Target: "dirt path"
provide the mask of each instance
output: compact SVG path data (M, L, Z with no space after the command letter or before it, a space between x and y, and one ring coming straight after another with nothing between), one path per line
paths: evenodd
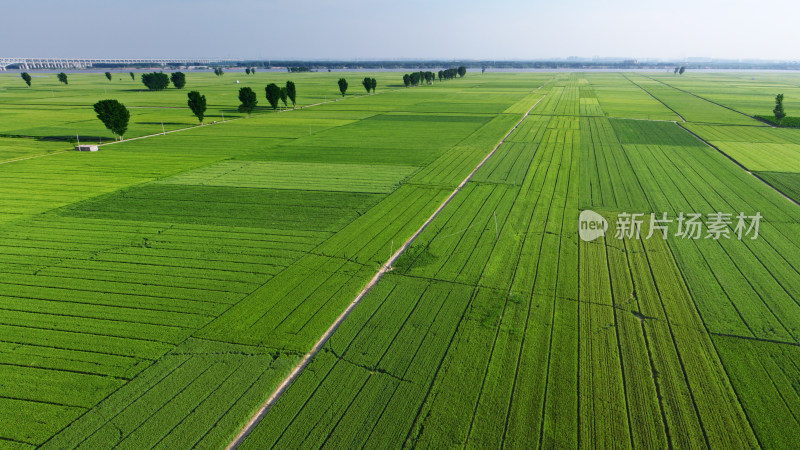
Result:
M263 418L269 410L315 356L323 347L336 330L352 311L372 288L376 285L383 275L390 271L393 264L462 189L474 175L518 127L546 95L546 93L534 104L497 144L464 179L402 246L382 265L380 269L323 334L310 350L273 392L270 396L260 407L227 447L228 450L237 448L253 430ZM533 91L534 93L549 82L549 81Z

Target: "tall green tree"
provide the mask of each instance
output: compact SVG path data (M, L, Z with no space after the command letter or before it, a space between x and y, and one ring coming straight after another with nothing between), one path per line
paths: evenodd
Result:
M62 72L57 75L57 77L58 81L66 85L68 85L68 79L67 75L63 72Z
M93 105L94 110L99 118L108 129L121 139L127 129L128 123L130 118L130 114L127 108L116 100L101 100Z
M459 78L460 77L464 77L467 71L466 67L464 66L459 66L457 70Z
M685 66L681 66L679 70L679 75L681 75L685 72L686 68Z
M365 77L362 82L362 84L365 88L368 94L370 93L371 89L371 80L369 77Z
M404 74L403 77L403 83L406 88L410 86L411 84L411 79L409 74Z
M132 80L135 80L135 76L134 72L129 72L129 74Z
M348 83L345 78L340 78L337 83L342 96L344 97L348 87Z
M246 72L247 75L250 75L251 72L249 67L247 67L245 72Z
M170 82L168 75L161 72L154 72L152 73L145 73L141 74L141 80L144 85L150 90L162 90L168 87Z
M776 105L773 112L778 123L780 123L786 115L784 109L783 104L784 94L778 94L775 101Z
M293 104L293 106L296 106L296 87L293 81L287 81L286 84L286 88L287 94L289 98Z
M255 108L258 102L255 92L249 87L242 87L239 91L238 97L241 103L238 108L239 112L246 112L249 116Z
M109 72L105 72L105 76L110 82L112 79L112 74Z
M188 93L188 105L201 124L203 123L203 119L207 108L206 97L202 95L197 91L192 91Z
M274 83L269 83L265 89L266 97L271 107L275 110L278 106L278 102L281 97L281 89Z
M280 87L279 91L279 95L280 99L283 103L285 108L289 105L287 103L288 95L286 87Z
M31 77L27 72L22 72L21 74L21 78L24 80L28 87L30 87L32 78Z
M374 78L372 78L371 81L371 88L374 95L375 91L375 90L377 86L377 80Z
M170 78L175 88L180 89L184 87L186 83L186 78L184 73L182 72L175 72L171 74Z

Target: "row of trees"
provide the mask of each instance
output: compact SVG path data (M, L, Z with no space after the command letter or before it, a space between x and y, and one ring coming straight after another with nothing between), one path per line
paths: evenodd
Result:
M278 108L279 101L283 103L284 107L288 107L288 102L291 101L294 107L296 104L296 99L297 93L295 84L291 81L287 81L285 87L280 87L274 83L268 84L265 88L265 93L267 101L274 110ZM240 103L238 110L249 115L254 110L258 103L257 96L255 92L249 87L242 87L239 91L239 99Z
M224 73L223 69L220 67L215 67L214 70L214 74L218 76L222 76Z
M184 87L186 83L186 78L184 73L180 72L175 72L170 75L168 80L165 74L161 73L142 74L142 82L151 90L162 90L168 86L170 82L178 89L180 89ZM68 86L68 75L61 71L57 76L58 81ZM23 79L30 88L31 85L31 79L30 75L23 71L22 76ZM132 80L135 80L135 76L134 72L129 72L130 76ZM111 72L105 72L106 77L111 80Z
M685 72L686 68L685 66L681 66L679 67L675 67L673 73L676 74L682 75Z
M373 78L365 77L362 82L362 84L365 88L368 94L369 94L371 90L374 95L375 91L375 90L377 86L377 82L375 78Z
M162 72L154 72L152 73L143 73L141 76L142 83L150 90L162 90L167 88L171 82L178 89L182 89L186 83L186 78L184 73L180 72L175 72L168 76Z
M432 72L423 72L413 72L410 74L403 74L403 82L405 87L414 86L418 85L424 81L428 84L432 84L433 80L435 80L435 74Z
M421 71L403 75L403 82L405 87L417 86L423 82L431 85L436 79L437 74L439 81L447 80L465 76L467 70L465 66L459 66L461 67L441 70L436 74L429 71L423 72Z
M110 99L99 101L93 105L93 109L105 127L113 132L116 139L121 139L127 130L130 117L130 113L128 109L118 101ZM206 97L195 90L188 93L188 106L199 120L202 124L207 107Z
M256 70L255 68L247 67L245 71L247 75L255 74Z

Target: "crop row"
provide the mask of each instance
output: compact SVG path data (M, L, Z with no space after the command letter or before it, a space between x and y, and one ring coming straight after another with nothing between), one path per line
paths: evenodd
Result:
M173 184L292 189L309 190L358 192L373 193L391 193L397 184L417 169L412 166L332 164L253 161L224 161L216 164L180 174L162 181Z
M643 186L655 209L681 211L762 211L766 218L757 240L732 241L686 240L671 238L668 243L702 321L702 328L712 332L745 339L770 339L776 341L797 342L798 302L800 295L796 287L800 279L797 237L783 221L788 221L794 207L708 147L690 151L690 147L665 147L642 144L626 147L635 176ZM717 350L740 401L762 444L768 441L779 442L792 432L765 432L774 416L763 409L764 393L755 389L750 379L740 376L742 362L728 349L737 347L734 343L723 347L718 344ZM752 372L763 379L765 375L757 365ZM699 328L672 320L690 331ZM703 401L696 401L699 411L708 405ZM710 439L714 430L705 424L706 433ZM792 365L778 363L784 370L791 370ZM774 397L785 397L777 391L770 391ZM686 334L673 332L676 340ZM731 342L715 338L714 343ZM709 373L710 368L697 374ZM653 274L662 273L653 268Z
M214 445L227 440L236 431L245 410L274 387L297 357L272 353L258 348L193 340L189 340L161 359L48 441L44 448L61 448L68 447L91 448L116 446L141 448L141 446L167 448Z

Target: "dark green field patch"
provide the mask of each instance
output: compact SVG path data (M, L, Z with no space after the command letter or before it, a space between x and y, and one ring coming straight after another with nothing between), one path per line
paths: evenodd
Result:
M284 162L345 164L397 165L412 166L425 166L433 161L441 154L444 149L415 148L376 148L366 149L362 147L332 146L295 145L289 144L272 149L251 153L236 159L255 161L266 160Z
M488 122L493 116L481 115L447 115L415 114L394 114L390 113L377 115L368 119L374 121L392 121L415 122L453 123L477 123L482 124Z
M674 123L670 122L666 122L612 119L611 123L619 139L621 144L644 144L665 145L688 146L703 146L704 144L700 141Z
M787 196L800 203L800 173L774 172L757 172L758 175L774 187L779 190Z
M72 205L59 210L60 215L73 217L119 219L168 223L215 225L223 226L324 231L336 231L365 212L384 196L377 194L334 192L318 192L295 190L156 184L150 184L119 191Z

